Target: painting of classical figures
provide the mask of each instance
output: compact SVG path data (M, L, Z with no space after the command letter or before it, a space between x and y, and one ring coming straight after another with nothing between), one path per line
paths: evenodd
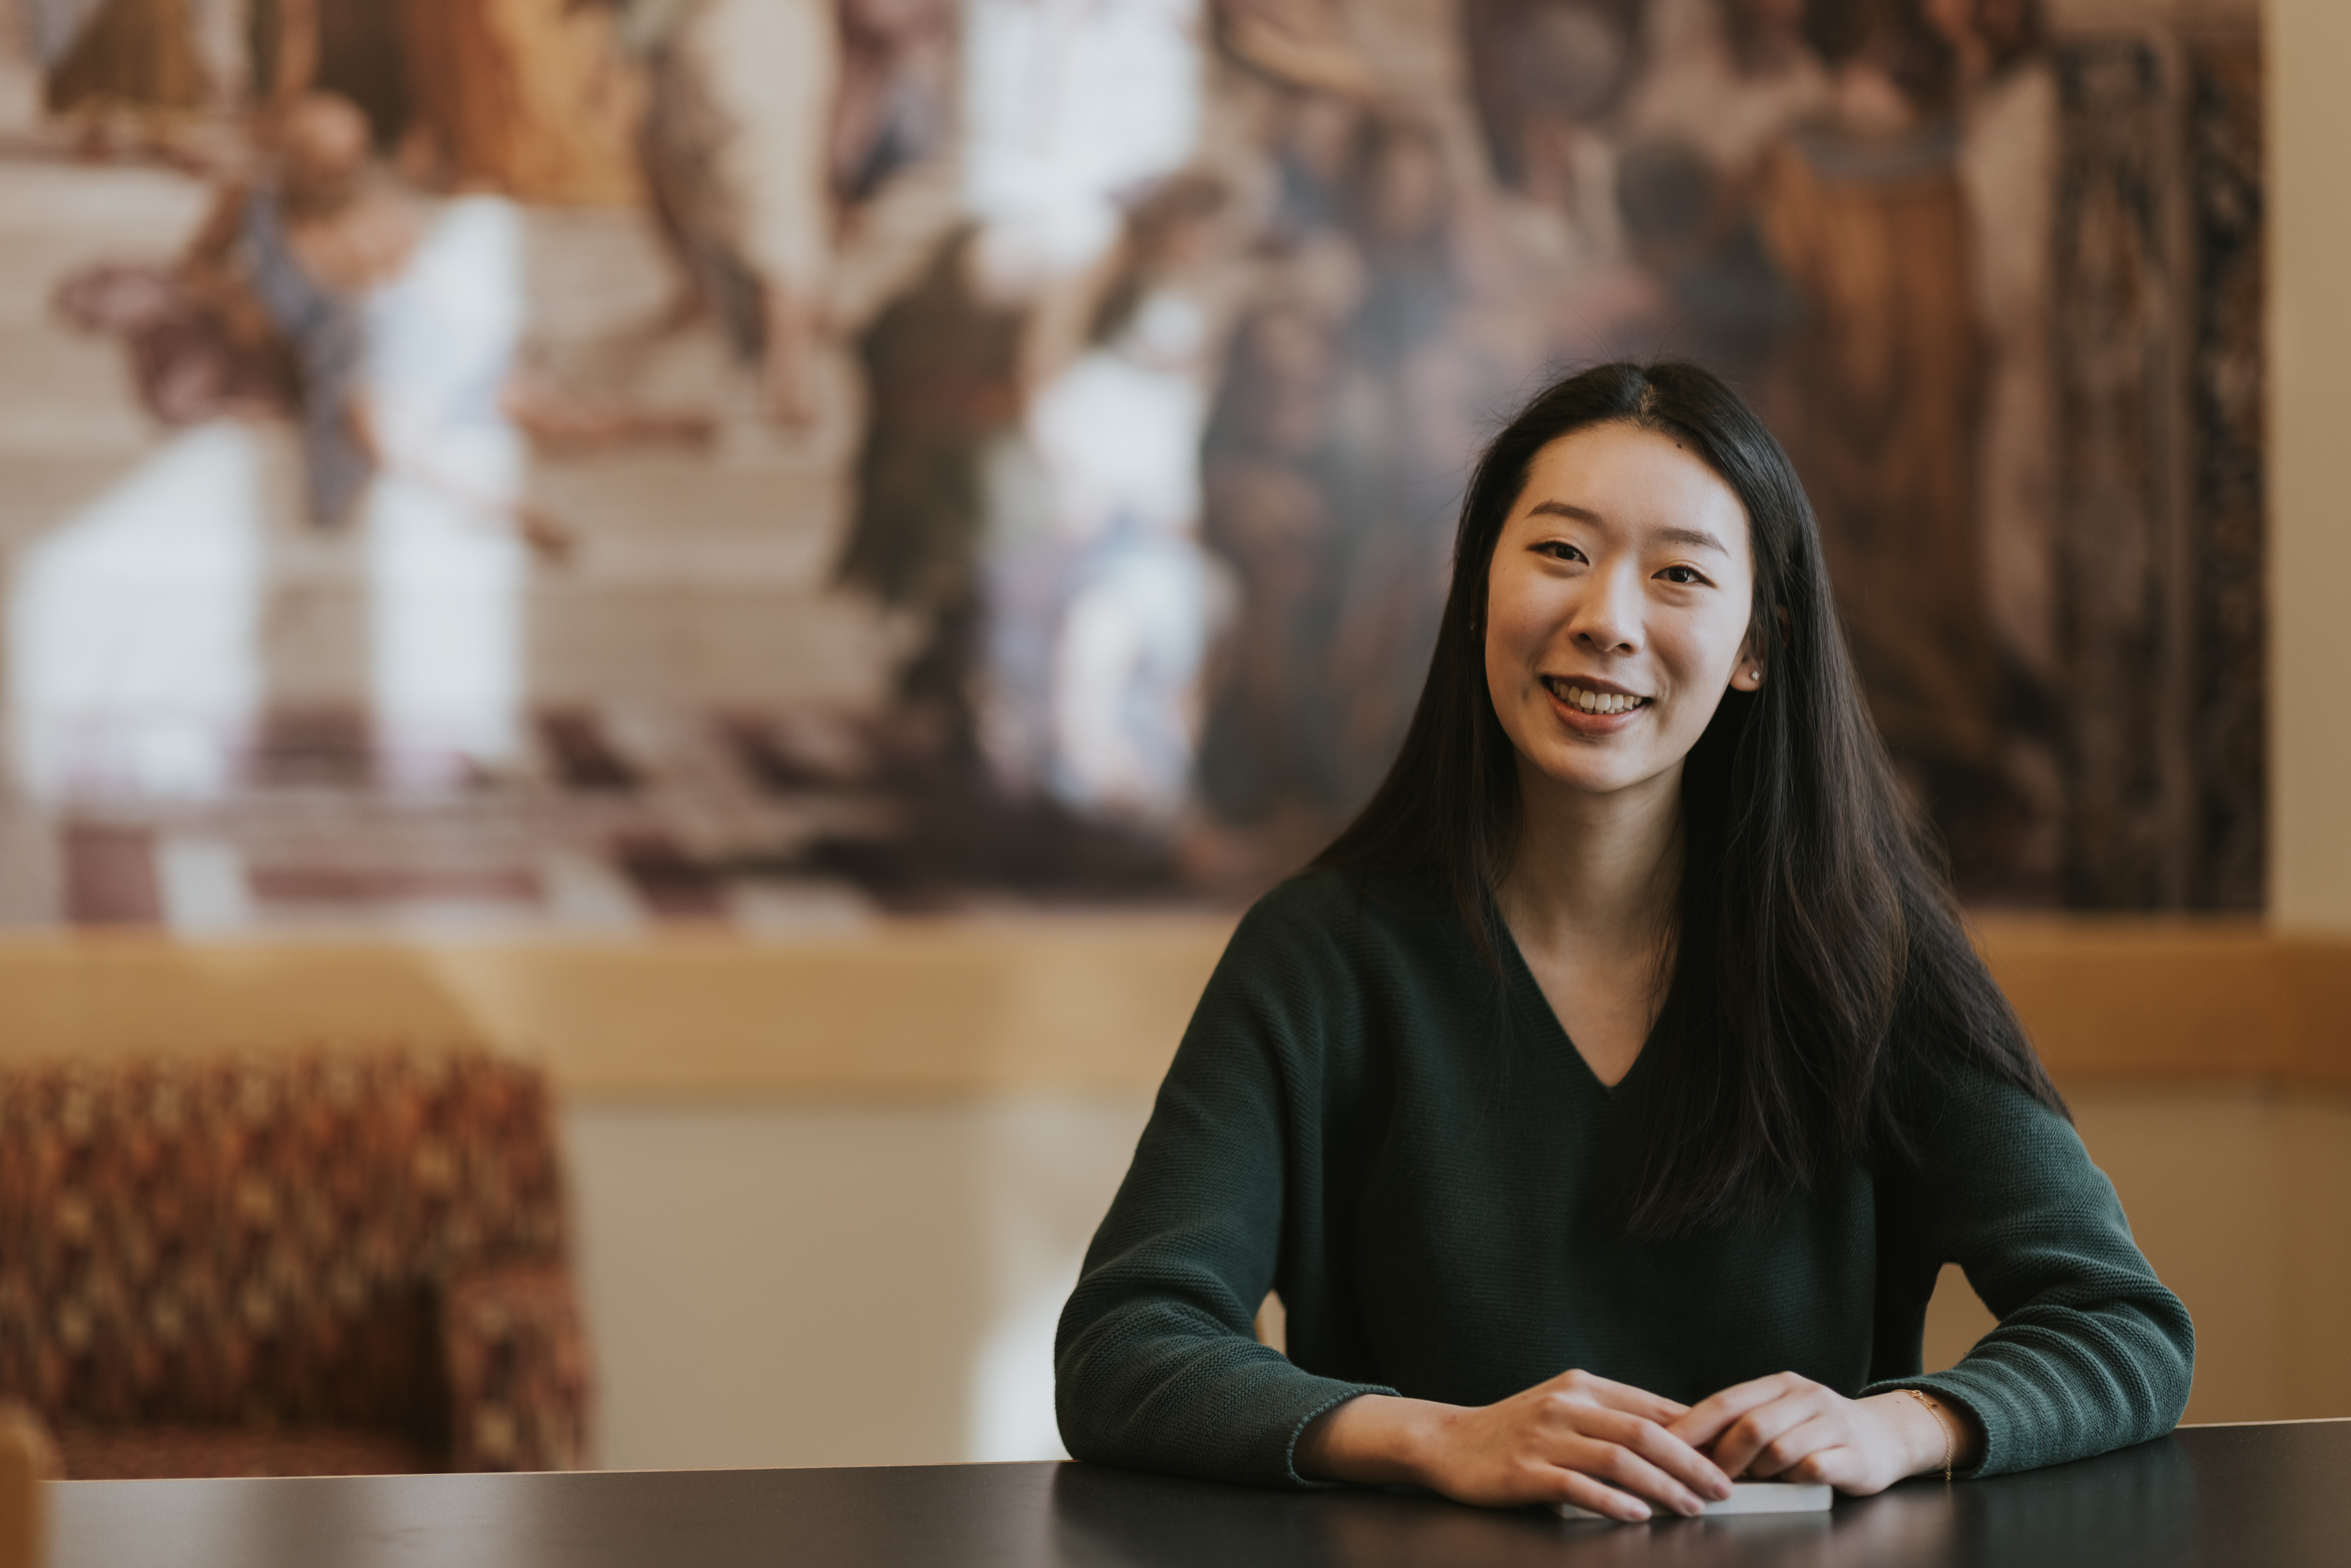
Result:
M2255 908L2262 898L2261 96L2255 7L2064 0L18 0L0 16L0 530L6 572L0 919L178 930L643 931L672 924L787 936L904 912L1135 901L1231 906L1307 861L1377 784L1419 695L1466 473L1486 434L1547 376L1607 357L1696 359L1749 394L1794 455L1820 520L1856 667L1905 788L1980 907Z

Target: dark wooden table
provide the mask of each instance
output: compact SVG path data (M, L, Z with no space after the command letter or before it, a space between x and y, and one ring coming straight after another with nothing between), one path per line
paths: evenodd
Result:
M2066 1467L1976 1483L1910 1482L1873 1500L1842 1500L1832 1515L1617 1526L1565 1522L1542 1512L1489 1513L1428 1499L1355 1490L1301 1495L1189 1482L1089 1466L1042 1463L890 1469L64 1483L55 1490L55 1568L728 1568L737 1564L892 1568L1313 1564L1342 1568L1559 1564L1957 1565L2304 1568L2351 1560L2351 1421L2188 1428L2155 1443Z

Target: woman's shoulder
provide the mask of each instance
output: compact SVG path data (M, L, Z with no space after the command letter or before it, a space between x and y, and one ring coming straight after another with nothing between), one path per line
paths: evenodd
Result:
M1454 975L1468 945L1458 914L1423 883L1357 866L1314 866L1288 879L1260 897L1241 918L1202 997L1184 1049L1205 1058L1230 1045L1273 1046L1279 1052L1323 1073L1405 1041L1448 1033L1447 1025L1471 993Z
M1885 1071L1896 1101L1906 1103L1912 1120L1957 1125L2002 1124L2028 1129L2067 1121L2067 1113L2013 1009L1961 926L1955 922L1914 922L1908 971L1887 1029Z
M2011 1176L2053 1159L2069 1166L2080 1157L2080 1141L2064 1103L2021 1035L2008 1040L1972 1039L1949 1028L1920 1027L1915 1014L1897 1019L1883 1067L1886 1102L1897 1144L1910 1151L1904 1163L1939 1169L1947 1180L1956 1168L1972 1171L1996 1166Z
M1259 939L1316 939L1383 944L1420 938L1437 914L1458 920L1442 889L1432 879L1404 867L1371 862L1342 865L1313 864L1290 876L1258 899L1244 917L1238 932Z
M1417 966L1463 942L1460 915L1433 880L1394 866L1310 866L1265 893L1246 913L1226 950L1226 967L1261 973L1270 968L1333 977L1362 978L1368 972Z

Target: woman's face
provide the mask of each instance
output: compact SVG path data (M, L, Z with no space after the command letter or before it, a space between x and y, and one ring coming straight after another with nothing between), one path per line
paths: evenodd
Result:
M1496 711L1526 767L1569 789L1604 795L1679 776L1680 766L1731 685L1752 691L1763 677L1749 653L1753 574L1748 517L1735 492L1699 458L1666 435L1612 423L1578 430L1541 450L1499 538L1489 574L1484 651L1488 683Z

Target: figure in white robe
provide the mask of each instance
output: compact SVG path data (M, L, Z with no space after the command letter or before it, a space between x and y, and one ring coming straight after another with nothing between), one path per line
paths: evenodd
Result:
M1199 678L1217 616L1221 576L1198 541L1200 450L1219 313L1165 264L1222 197L1156 227L1147 192L1190 159L1200 132L1200 8L1196 0L968 0L966 10L964 203L978 225L974 258L984 287L1029 305L1034 317L1021 453L1007 455L1041 470L1041 501L999 503L982 547L987 629L979 715L980 743L998 786L1015 797L1043 792L1077 815L1160 833L1175 830L1191 798L1199 716ZM1111 323L1095 306L1123 287L1131 292Z
M381 773L395 788L438 789L510 764L518 750L526 548L514 525L528 465L525 441L500 406L523 327L520 216L508 202L483 195L454 202L429 231L405 272L368 301L362 392L381 467L362 506L369 586L371 691Z

